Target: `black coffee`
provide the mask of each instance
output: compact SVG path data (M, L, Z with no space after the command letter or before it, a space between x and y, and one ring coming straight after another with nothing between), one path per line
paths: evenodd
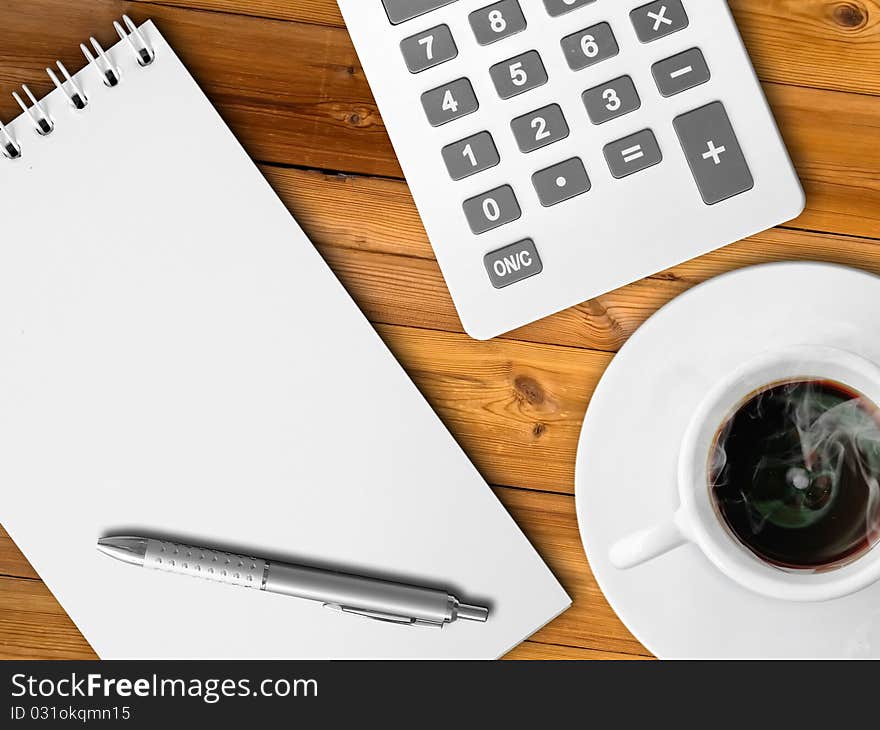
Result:
M773 384L750 396L725 423L715 439L710 465L710 488L716 509L736 538L759 557L779 567L806 569L829 568L843 565L871 548L880 539L880 412L873 403L838 382L811 380Z

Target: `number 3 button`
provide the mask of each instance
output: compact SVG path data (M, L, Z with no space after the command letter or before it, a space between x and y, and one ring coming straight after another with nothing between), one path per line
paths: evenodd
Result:
M583 101L591 121L594 125L599 125L636 110L640 108L641 102L633 81L629 76L623 76L583 92Z

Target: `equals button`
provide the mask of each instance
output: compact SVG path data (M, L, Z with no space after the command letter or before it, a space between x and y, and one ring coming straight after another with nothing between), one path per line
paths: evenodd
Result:
M659 91L665 97L670 97L700 85L709 81L711 76L709 68L703 54L699 48L693 48L674 56L655 63L651 69Z

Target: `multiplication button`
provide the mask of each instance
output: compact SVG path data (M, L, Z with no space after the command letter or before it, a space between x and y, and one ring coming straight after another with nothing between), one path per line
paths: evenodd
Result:
M484 264L492 284L497 289L501 289L541 273L543 266L538 252L532 239L526 239L487 254L484 258Z
M637 8L630 13L631 20L640 42L648 43L676 32L687 28L689 24L689 19L680 0L659 0Z
M752 189L754 181L725 109L721 102L714 102L705 106L677 117L674 121L674 126L704 202L708 205L712 205Z
M573 158L535 173L532 177L533 184L542 206L549 207L587 192L591 189L591 184L583 163L579 158Z

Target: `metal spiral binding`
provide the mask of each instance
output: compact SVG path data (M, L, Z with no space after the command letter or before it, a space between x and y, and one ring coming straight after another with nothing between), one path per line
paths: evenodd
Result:
M143 35L128 15L122 15L127 32L119 22L114 22L114 27L122 40L126 41L135 54L139 65L143 67L149 66L155 59L155 53ZM21 85L31 106L15 91L13 97L33 124L35 131L42 136L52 134L55 124L41 102L36 98L27 85ZM61 61L55 62L63 77L63 81L52 68L46 68L47 73L54 84L68 99L74 109L83 111L88 106L89 100L83 89L75 80ZM121 81L120 71L113 64L103 48L93 36L89 38L95 52L94 56L85 44L80 44L80 48L89 63L97 68L108 87L116 87ZM14 160L22 157L22 149L20 144L10 133L0 120L0 150L7 159Z

